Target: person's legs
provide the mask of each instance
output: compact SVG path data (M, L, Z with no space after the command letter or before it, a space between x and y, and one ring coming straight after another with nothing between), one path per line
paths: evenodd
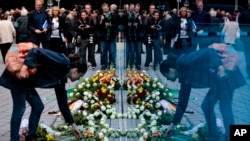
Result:
M3 61L5 64L5 57L8 51L11 46L11 43L7 43L3 44L0 44L1 53L2 55Z
M78 53L81 59L82 59L86 62L87 62L86 58L86 54L88 43L88 41L84 40L82 40L81 43L81 45L80 45Z
M116 42L114 41L109 41L109 47L108 45L109 51L109 65L112 63L115 68L116 66Z
M48 34L47 36L44 32L44 34L40 34L40 38L42 45L43 48L45 49L49 49L49 39L47 38Z
M208 127L209 133L212 136L217 134L217 129L216 118L214 110L215 105L217 102L219 98L219 92L217 88L211 87L204 99L202 104L201 107L204 113L205 119Z
M20 137L19 136L19 131L22 118L23 115L25 111L26 107L26 101L27 91L23 91L19 90L20 91L15 90L11 90L11 94L13 102L13 107L11 119L10 124L10 135L11 141L19 141Z
M136 41L135 44L135 48L134 46L135 50L135 53L136 57L134 58L136 58L135 62L136 64L136 68L140 70L141 64L141 50L142 42L140 41Z
M101 44L101 55L100 60L101 58L101 63L102 69L106 69L107 65L107 59L108 61L107 54L107 45L106 41L101 41L100 46Z
M152 44L146 44L146 56L145 67L149 67L149 63L152 62Z
M223 119L225 130L225 134L228 139L230 134L229 128L230 130L230 125L235 123L233 111L232 104L232 102L234 90L230 88L227 82L228 80L225 78L221 78L219 84L221 89L220 90L220 109Z
M42 102L40 97L35 89L36 88L31 88L30 90L29 88L29 93L26 98L26 99L30 105L31 107L31 111L29 119L29 134L27 135L31 136L35 136L36 132L39 122L42 112L44 108L44 106Z
M88 47L88 52L89 60L92 65L92 67L96 67L95 54L95 44L89 44Z
M161 52L160 45L160 40L156 39L158 40L154 40L153 42L154 48L154 60L153 67L155 70L158 65L163 59L162 50Z

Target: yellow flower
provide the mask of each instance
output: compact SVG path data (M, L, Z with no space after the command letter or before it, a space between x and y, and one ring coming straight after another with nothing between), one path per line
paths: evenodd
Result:
M102 87L101 90L102 93L106 93L107 91L108 90L104 87Z
M53 135L51 134L47 134L46 137L47 141L53 141L54 139Z
M196 139L200 136L196 133L194 133L193 135L192 133L192 138Z
M143 91L143 87L139 87L138 90L139 93L142 93Z

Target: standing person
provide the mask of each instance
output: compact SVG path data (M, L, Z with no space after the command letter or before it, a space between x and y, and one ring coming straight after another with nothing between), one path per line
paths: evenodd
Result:
M66 53L66 47L64 45L66 40L64 36L65 19L62 16L62 14L58 6L55 6L51 8L50 18L51 18L52 23L51 36L49 42L49 49L56 52L61 53Z
M163 14L163 19L162 17L163 25L163 33L165 41L165 43L163 49L163 54L165 55L170 52L171 45L171 41L175 38L176 35L175 30L176 32L175 28L175 24L174 21L172 17L168 12L169 11L165 11Z
M65 21L64 34L65 32L64 36L66 41L67 49L67 54L74 53L75 51L75 45L74 40L73 40L76 34L77 22L77 17L75 12L75 15L73 11L69 11L69 12L66 17Z
M212 44L209 48L201 49L201 50L185 54L179 57L175 57L171 56L166 60L161 63L160 70L161 72L168 80L175 81L178 77L181 84L181 88L179 92L179 99L176 111L172 120L172 122L167 130L167 136L171 136L174 126L180 122L187 107L191 91L191 88L210 88L202 103L201 107L204 113L209 133L208 138L212 141L217 141L221 135L217 128L216 121L216 116L214 110L215 104L220 100L220 109L223 119L225 129L225 133L227 141L228 141L229 137L229 126L234 123L234 118L232 106L232 102L233 98L234 90L246 84L246 82L238 67L237 60L237 54L235 51L231 51L232 47L225 44Z
M146 32L148 41L146 44L146 55L145 68L148 69L149 67L150 62L154 61L153 62L153 69L155 70L163 59L163 55L161 50L160 47L161 40L163 40L162 35L162 29L163 23L161 19L160 20L160 15L159 11L154 11L153 16L147 23L147 27ZM154 46L154 60L152 60L152 50Z
M98 26L100 21L99 17L99 13L98 9L94 9L92 13L92 16L91 16L93 20L94 24L94 30L95 34L94 43L95 44L94 47L97 45L97 49L95 53L100 53L101 51L100 42L98 38Z
M101 16L99 26L99 37L101 44L101 69L104 70L110 65L113 64L114 68L116 65L116 44L117 26L116 19L114 15L109 11L109 6L107 3L103 3L102 5L102 9L103 13ZM109 55L109 60L108 58Z
M0 16L0 47L2 55L3 61L4 63L5 61L5 57L7 53L7 52L11 46L11 45L13 42L16 35L16 32L14 27L12 23L12 22L7 20L7 15L3 14L1 15Z
M38 46L40 46L40 42L41 43L43 48L48 49L49 49L49 43L51 32L52 23L49 14L43 9L44 1L45 0L36 0L35 3L35 9L30 12L28 16L28 24L30 31L30 36L31 42L32 42Z
M81 58L82 59L87 62L86 55L87 57L87 48L88 50L88 57L90 62L92 66L92 69L95 69L96 67L95 55L94 40L93 42L94 34L94 25L93 20L86 14L88 14L86 10L82 10L81 13L81 18L78 20L77 25L77 35L81 37L80 45L79 50L79 55Z
M13 108L10 125L11 125L11 132L10 130L11 141L19 141L19 130L21 122L22 117L25 111L26 106L25 105L27 100L31 107L31 111L29 121L27 141L30 141L36 138L36 132L40 117L44 107L39 95L35 89L36 87L43 88L51 88L64 85L57 85L68 76L71 81L76 81L85 73L87 69L87 65L76 57L72 55L68 58L63 54L54 52L46 49L38 48L35 44L31 43L20 43L12 46L6 57L6 68L3 73L0 79L0 84L10 90L13 102ZM59 107L67 123L71 124L75 136L80 138L81 134L74 122L69 110L67 106L67 96L65 92L65 88L59 88L55 90L59 90L63 93L56 92Z
M195 42L191 41L193 40L193 33L196 32L196 26L192 18L190 17L188 17L187 10L187 8L185 7L181 7L179 13L180 11L180 16L177 23L178 24L177 33L178 34L177 39L176 46L174 47L179 48L192 47L191 50L195 50L196 49L195 46L196 45Z
M29 36L28 21L28 15L27 17L28 12L26 8L25 10L24 6L21 10L21 16L17 18L14 25L17 33L17 36L16 43L23 42L28 42L29 40Z

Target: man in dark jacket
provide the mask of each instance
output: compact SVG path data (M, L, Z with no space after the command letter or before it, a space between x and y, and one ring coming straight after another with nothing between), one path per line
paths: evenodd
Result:
M209 138L212 140L217 140L220 135L217 128L214 107L217 102L220 101L220 110L222 114L223 119L226 133L226 139L229 139L229 128L230 124L234 124L234 119L232 105L232 101L234 90L242 86L246 83L237 65L236 52L234 51L227 51L232 49L224 44L213 44L208 48L193 52L192 53L184 54L179 57L170 57L161 64L160 72L171 81L175 81L178 77L181 84L181 88L179 94L179 99L176 112L170 125L167 131L167 136L170 136L175 125L180 122L187 107L190 94L192 88L210 88L201 106L204 113L209 132Z
M51 31L52 24L51 19L49 15L46 11L42 9L43 7L44 1L42 0L36 0L35 3L35 10L33 10L29 13L28 18L28 24L30 31L30 36L31 42L32 42L38 46L40 46L40 43L42 43L42 47L46 49L50 48L49 47L49 43Z

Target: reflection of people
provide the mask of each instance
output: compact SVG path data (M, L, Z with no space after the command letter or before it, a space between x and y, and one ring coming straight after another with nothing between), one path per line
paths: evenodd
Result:
M190 94L192 88L210 88L209 92L207 93L201 106L208 126L209 134L208 138L212 138L212 140L217 140L220 134L217 129L215 112L214 111L214 107L218 100L220 103L220 108L224 123L226 134L225 132L227 138L229 134L229 125L234 123L234 119L232 107L232 101L234 89L238 88L246 83L242 75L237 66L237 59L236 52L232 50L232 47L227 46L224 44L213 44L208 48L186 54L181 55L180 57L170 57L166 60L161 63L160 70L162 74L172 81L175 81L178 77L181 84L181 88L179 94L179 99L177 109L171 124L167 130L167 136L170 136L175 125L180 122L187 107Z
M67 77L73 81L77 80L85 73L87 69L87 65L72 54L69 58L62 54L57 53L46 49L38 48L32 43L21 43L14 46L12 46L6 56L6 68L2 75L0 79L0 85L10 89L12 97L13 103L13 108L11 120L11 141L19 141L19 130L22 117L25 111L25 100L27 100L31 107L31 111L29 120L28 135L28 139L30 140L34 138L41 114L44 108L44 106L35 88L35 87L48 88L52 88L56 86L63 80ZM62 112L66 121L67 122L72 125L73 131L76 137L80 137L80 133L73 121L69 119L70 114L67 110L62 104L67 105L67 95L61 96L57 95L57 99L59 104L60 109ZM63 111L67 111L64 114Z

